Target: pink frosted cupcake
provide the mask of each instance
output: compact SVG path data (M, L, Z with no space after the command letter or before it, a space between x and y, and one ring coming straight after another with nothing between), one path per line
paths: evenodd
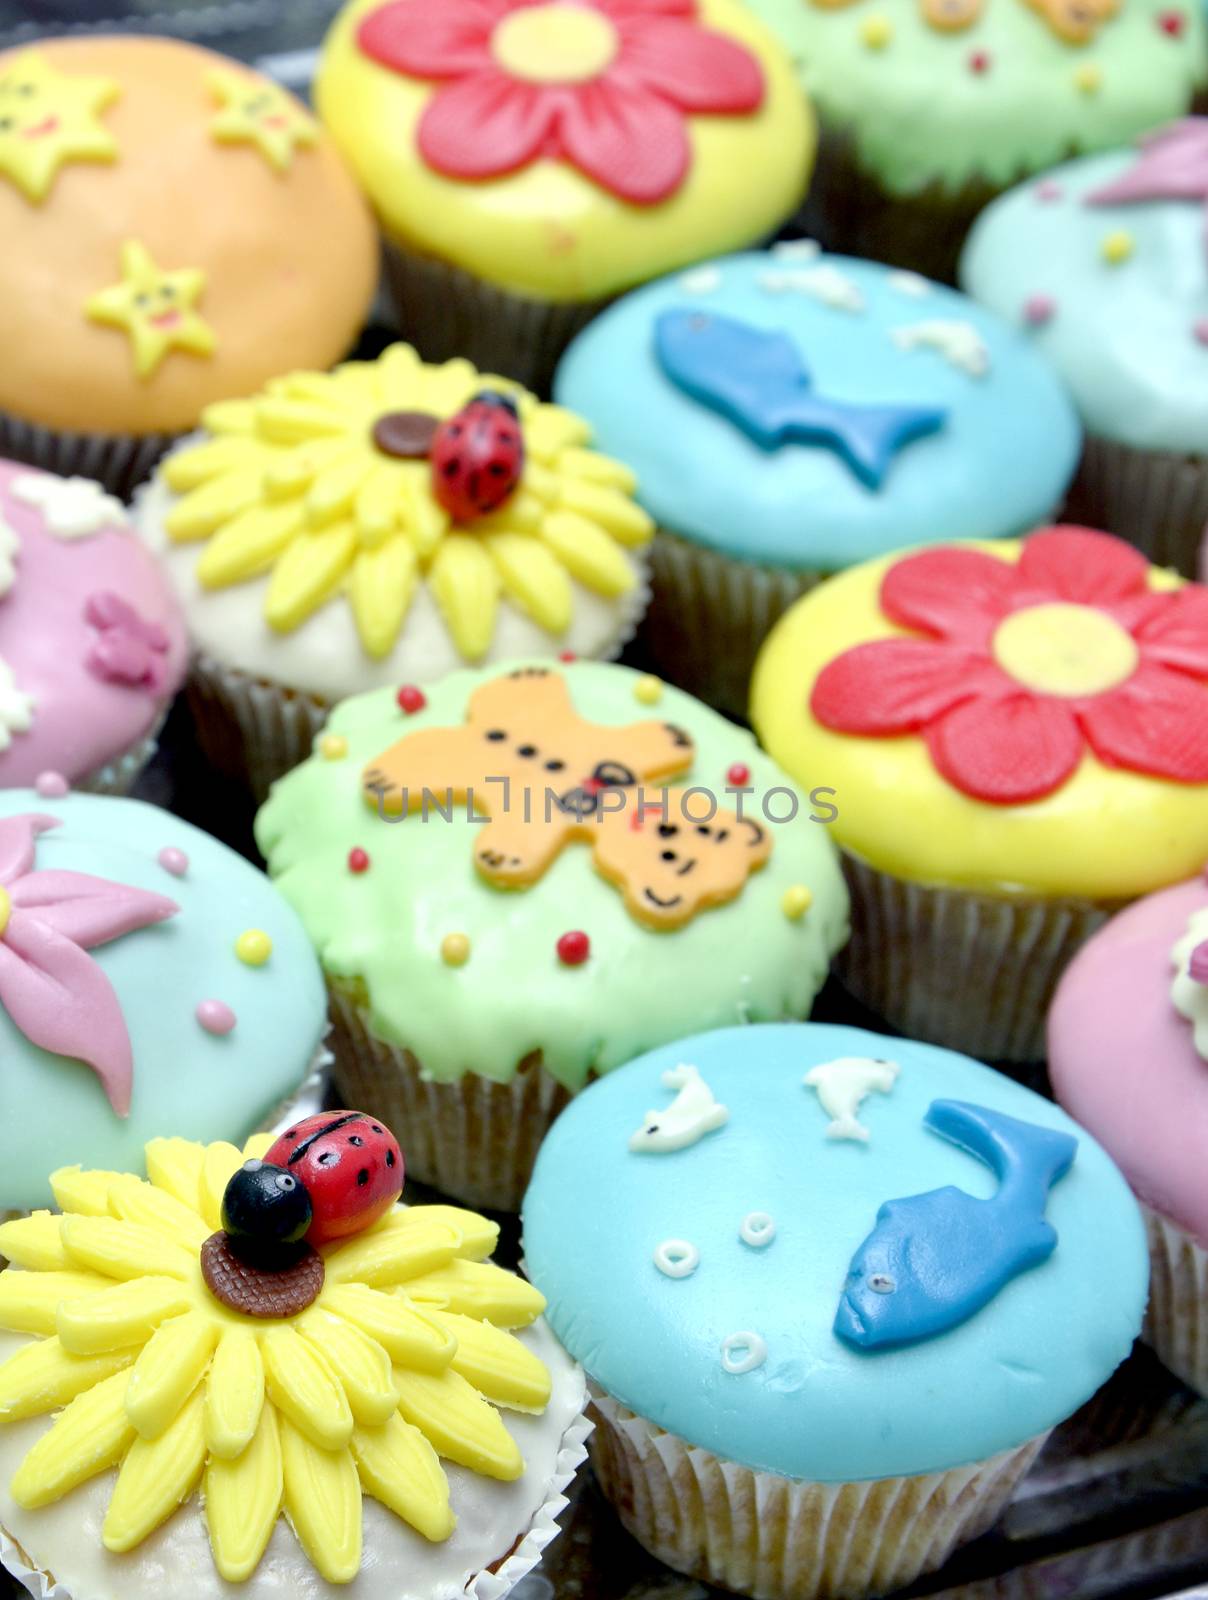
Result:
M0 787L31 786L39 780L106 792L127 791L152 754L156 734L182 678L187 660L186 636L178 606L152 558L131 531L121 504L90 479L60 477L0 460Z
M1198 878L1148 896L1118 915L1084 947L1067 971L1056 993L1048 1024L1050 1075L1058 1099L1109 1151L1141 1201L1149 1236L1152 1267L1151 1292L1145 1336L1164 1363L1186 1383L1208 1396L1208 1189L1204 1163L1208 1150L1208 878Z

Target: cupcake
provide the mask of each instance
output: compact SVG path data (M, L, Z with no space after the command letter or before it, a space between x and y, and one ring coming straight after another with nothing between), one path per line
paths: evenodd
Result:
M152 1132L238 1141L316 1092L325 1022L322 978L302 925L265 877L224 845L160 809L131 800L82 795L57 796L44 790L0 790L0 1120L21 1132L9 1142L0 1176L0 1209L28 1210L50 1201L49 1173L64 1163L137 1170Z
M1034 1062L1043 1056L1043 1022L1057 979L1076 950L1122 904L1183 879L1208 857L1208 592L1152 567L1123 541L1084 529L1060 526L997 545L959 545L867 563L822 585L783 618L761 654L753 681L752 716L763 743L797 778L830 786L853 906L853 937L840 974L855 997L906 1033L995 1061Z
M1208 78L1208 30L1201 0L889 0L753 0L750 4L787 42L818 111L822 132L818 168L804 215L805 227L828 245L952 279L962 242L977 213L1000 191L1076 153L1112 148L1188 110Z
M332 374L294 374L249 401L208 412L204 432L169 457L138 501L136 521L180 598L196 651L190 689L202 744L214 765L247 775L261 798L272 780L307 756L332 704L363 689L436 679L457 667L534 654L610 657L628 640L647 600L644 553L653 525L634 499L630 469L590 449L591 430L583 420L496 379L481 376L464 360L429 367L401 344L372 362L347 363Z
M502 1600L554 1535L563 1492L583 1455L583 1377L538 1320L544 1301L528 1284L489 1262L499 1229L481 1217L446 1206L398 1207L403 1158L395 1137L370 1115L333 1111L242 1147L157 1137L146 1146L147 1183L127 1172L59 1168L50 1179L61 1215L46 1211L0 1227L0 1246L15 1264L0 1277L0 1556L29 1591L74 1600L160 1600L168 1573L190 1600L305 1594L311 1600L462 1596Z
M637 470L642 501L661 528L653 550L654 601L641 643L658 672L734 715L744 715L754 655L777 615L821 576L901 547L957 537L993 538L1020 534L1055 513L1077 464L1080 436L1074 410L1058 379L1009 326L949 289L875 263L822 255L806 241L719 261L641 289L614 306L576 340L558 369L556 398L589 419L601 446Z
M611 664L579 663L556 668L538 664L451 675L424 693L377 690L336 707L316 754L278 784L256 820L256 838L277 886L300 914L328 976L340 1093L406 1128L412 1175L465 1202L517 1210L542 1136L572 1094L644 1050L710 1025L805 1016L846 933L846 896L826 825L827 795L800 793L744 732L660 681Z
M858 1600L909 1584L994 1523L1051 1430L1091 1397L1128 1354L1142 1321L1148 1276L1144 1231L1125 1182L1103 1151L1056 1106L970 1059L925 1045L840 1026L783 1024L709 1032L651 1052L592 1088L563 1114L543 1148L522 1212L527 1270L544 1296L553 1333L587 1369L596 1428L591 1447L598 1479L630 1532L666 1564L711 1584L767 1600Z
M93 480L66 479L0 460L0 787L32 786L37 779L105 792L126 792L154 752L156 734L185 673L186 633L178 605L154 562L132 532L122 505Z
M1069 513L1131 541L1155 561L1193 577L1208 515L1208 267L1204 227L1208 197L1208 118L1188 118L1147 136L1137 148L1075 161L1003 196L980 219L961 260L962 281L975 298L1028 330L1038 349L1063 374L1087 432L1086 452L1071 493Z
M1202 1395L1208 1395L1208 1217L1203 1184L1203 1153L1208 1132L1208 880L1198 877L1140 900L1111 921L1075 958L1058 988L1048 1022L1049 1069L1057 1099L1102 1142L1120 1166L1141 1203L1150 1243L1152 1288L1145 1336L1166 1366Z
M385 233L387 273L402 331L431 360L462 355L545 391L560 350L609 298L645 279L769 236L793 212L806 188L814 147L814 124L787 55L743 4L727 0L559 0L535 6L528 0L353 0L337 18L322 55L315 89L319 112L368 193Z
M207 50L159 37L50 38L0 54L0 347L0 454L62 472L86 474L123 496L144 477L174 436L195 427L206 406L253 391L270 377L300 366L327 367L345 353L358 334L376 287L378 259L371 217L327 136L300 103L268 79Z

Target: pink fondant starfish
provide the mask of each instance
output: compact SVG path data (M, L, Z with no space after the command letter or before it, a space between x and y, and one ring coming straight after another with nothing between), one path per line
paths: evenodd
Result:
M1135 163L1118 179L1086 197L1086 204L1103 205L1158 200L1208 201L1208 117L1187 117L1139 140L1140 153ZM1205 240L1208 245L1208 214L1205 210Z

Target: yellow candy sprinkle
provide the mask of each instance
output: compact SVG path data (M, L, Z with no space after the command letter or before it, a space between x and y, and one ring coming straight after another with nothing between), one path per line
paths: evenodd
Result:
M781 903L783 913L789 920L796 921L801 919L813 904L813 896L811 890L805 885L797 884L789 887L784 893Z
M321 737L319 741L319 751L324 759L332 761L342 759L347 753L348 747L347 740L344 736L336 734L328 734Z
M1118 230L1107 235L1102 242L1102 255L1107 262L1114 265L1124 262L1132 255L1135 243L1133 236L1124 230Z
M272 952L272 940L262 929L247 929L235 941L235 952L239 960L248 965L256 967L264 965L268 960Z
M442 959L447 965L458 967L465 964L470 955L471 943L467 934L455 932L445 936L441 942L440 951Z
M5 890L0 887L0 935L2 935L7 927L11 914L11 898Z
M634 698L643 705L654 705L661 699L663 691L663 685L660 679L652 675L645 675L638 679L634 686Z
M1084 64L1077 69L1074 74L1074 82L1076 87L1085 94L1094 94L1100 89L1103 79L1102 71L1099 67L1091 64Z
M866 18L861 24L860 35L864 44L870 49L879 50L884 48L891 42L893 35L893 26L889 19L882 15L876 14Z

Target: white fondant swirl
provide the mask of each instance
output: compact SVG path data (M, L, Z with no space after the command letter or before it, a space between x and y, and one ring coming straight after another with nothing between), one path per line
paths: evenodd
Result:
M989 351L981 335L971 323L936 319L891 329L891 339L903 351L925 348L935 350L953 367L975 378L984 376L990 369Z
M1186 933L1173 948L1172 959L1175 972L1171 990L1171 997L1175 1007L1192 1025L1194 1046L1198 1054L1208 1062L1208 986L1192 979L1189 969L1192 953L1200 945L1208 941L1208 908L1192 915Z
M0 658L0 751L7 750L12 741L12 734L28 732L32 724L35 703L32 697L19 689L12 670L4 660Z
M41 511L47 532L56 538L71 539L87 537L107 527L127 527L126 513L121 501L106 492L98 482L82 477L60 478L50 474L30 473L15 477L8 486L15 500Z

